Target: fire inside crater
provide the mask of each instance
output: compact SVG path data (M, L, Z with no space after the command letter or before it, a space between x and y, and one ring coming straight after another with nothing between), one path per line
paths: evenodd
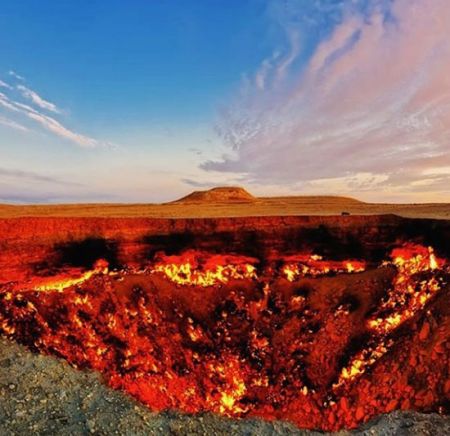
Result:
M334 430L344 427L354 427L376 415L396 408L448 412L449 323L448 305L450 269L447 260L437 257L432 247L409 244L396 247L385 261L376 263L362 259L332 260L310 252L286 256L274 255L264 259L234 254L225 255L198 250L186 250L176 255L156 254L152 262L143 266L109 270L107 261L99 259L91 270L71 269L50 277L37 277L27 282L12 282L0 287L0 332L38 351L62 357L77 368L89 368L101 372L110 386L123 390L155 410L175 409L190 413L209 411L234 417L253 416L291 420L301 427Z

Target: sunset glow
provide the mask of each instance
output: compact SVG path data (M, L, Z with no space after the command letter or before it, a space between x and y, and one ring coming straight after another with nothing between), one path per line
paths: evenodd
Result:
M267 0L233 1L221 4L198 1L151 2L135 0L128 4L98 1L55 4L47 0L37 3L30 0L3 4L0 16L0 41L4 41L0 63L0 203L159 202L173 200L193 190L220 185L245 185L254 195L277 195L338 194L376 202L423 202L450 201L450 151L447 131L450 120L449 41L450 2L443 0Z

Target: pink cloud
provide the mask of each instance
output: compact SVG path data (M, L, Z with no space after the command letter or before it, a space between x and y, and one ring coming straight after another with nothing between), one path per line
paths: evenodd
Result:
M448 24L450 20L450 2L443 0L397 0L393 5L389 19L379 8L375 7L370 17L363 17L353 11L348 13L330 36L318 45L305 70L300 74L291 68L284 86L256 87L243 98L238 95L231 111L236 116L223 119L220 127L223 138L231 138L235 147L227 156L201 164L203 169L241 174L250 181L262 184L296 184L306 186L328 180L328 186L333 187L333 180L339 179L342 186L362 192L365 180L370 180L371 189L389 186L394 190L409 189L409 184L415 182L418 187L424 170L450 166L449 128L450 124L450 42L448 38ZM438 188L443 195L450 196L450 188L446 188L441 176L424 184L431 192ZM360 184L341 183L343 179L350 180L358 174L365 174Z

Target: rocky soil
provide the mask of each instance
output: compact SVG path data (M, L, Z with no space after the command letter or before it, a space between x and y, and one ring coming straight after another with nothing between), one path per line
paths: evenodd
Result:
M154 413L119 392L114 391L104 386L98 375L90 372L78 371L68 366L64 361L45 356L33 354L23 347L0 337L0 435L22 435L26 434L43 435L82 435L86 434L109 435L256 435L318 435L323 433L298 429L290 423L282 422L266 422L255 419L234 420L207 414L194 416L182 415L174 412ZM426 435L438 436L450 434L450 418L432 414L427 415L411 412L395 412L375 419L356 431L336 433L340 435Z

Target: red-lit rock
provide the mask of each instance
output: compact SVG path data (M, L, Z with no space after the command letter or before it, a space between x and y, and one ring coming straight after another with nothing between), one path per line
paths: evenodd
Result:
M430 332L430 326L428 322L424 322L419 334L419 338L421 341L425 341L428 337Z
M105 264L92 262L93 269L77 263L77 252L65 239L70 233L69 223L46 222L41 235L25 227L22 235L11 225L0 222L0 229L8 228L14 236L7 235L0 258L6 264L2 278L15 278L0 286L0 332L38 351L63 357L74 366L91 368L101 372L109 385L127 392L154 410L175 409L191 413L209 411L235 417L253 416L291 421L302 427L328 430L354 427L380 413L398 408L437 411L443 405L440 396L450 388L443 382L448 373L448 266L427 246L401 243L392 254L386 249L385 263L375 257L385 242L393 249L399 222L395 217L383 228L376 219L354 219L348 229L333 218L300 219L289 217L277 220L247 219L240 224L230 219L195 222L158 222L147 220L88 223L84 220L71 222L82 237L100 231L103 241L75 246L104 251L115 271L107 272ZM174 234L191 247L166 247L171 254L165 254L160 239L180 243L169 235ZM366 232L374 230L379 240L368 240ZM347 243L354 235L360 246ZM321 257L313 252L317 242ZM22 225L38 225L31 219ZM332 249L325 244L334 239Z

